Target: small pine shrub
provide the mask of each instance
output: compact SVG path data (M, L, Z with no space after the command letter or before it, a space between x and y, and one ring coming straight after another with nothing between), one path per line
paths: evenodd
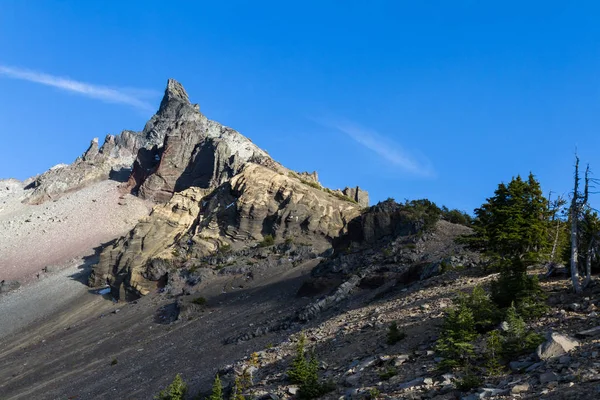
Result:
M457 389L463 392L466 392L479 387L484 383L481 377L469 368L463 377L455 381Z
M293 244L294 243L294 239L291 237L287 237L284 242L287 245Z
M533 351L539 344L543 343L544 339L543 336L529 330L528 330L523 318L519 315L517 310L513 304L507 309L506 316L506 322L507 328L503 338L502 351L504 358L511 359Z
M258 245L260 247L265 247L272 246L274 243L274 238L272 235L268 234L269 235L265 235L263 239Z
M438 368L443 370L447 370L464 367L473 359L475 354L472 342L477 336L473 314L464 302L461 302L457 308L449 310L444 320L441 333L436 344L436 350L442 358Z
M258 353L254 352L251 355L248 363L252 366L257 367L259 366L259 357Z
M313 352L307 360L305 352L305 346L306 340L304 335L301 335L296 348L296 356L292 363L291 367L287 372L288 377L292 383L300 384L298 395L299 399L308 400L317 398L333 390L336 386L331 383L323 383L318 380L318 372L319 362Z
M223 389L220 378L218 374L216 374L212 389L211 395L206 399L209 400L224 400L223 395Z
M464 302L466 307L470 309L473 315L476 330L480 333L484 333L492 329L501 321L501 313L490 297L481 286L475 286L471 294L467 296L463 296L459 298L459 302Z
M379 376L381 380L388 380L393 377L397 375L398 372L396 368L391 366L387 368L386 369L385 371L380 373Z
M380 391L376 388L371 388L368 393L368 399L370 400L374 400L378 398L380 394Z
M245 398L242 394L242 388L243 390L242 384L240 378L236 376L235 380L234 381L234 386L231 391L230 400L245 400Z
M206 298L205 298L201 296L199 297L198 297L193 300L192 299L192 303L197 304L195 305L205 306L207 302Z
M400 341L406 337L406 333L398 329L397 323L398 322L394 321L390 324L387 336L387 342L389 345L393 345Z
M183 400L187 392L187 384L183 380L179 374L177 374L172 383L165 389L158 394L154 399L161 400Z
M500 357L502 353L502 338L501 333L497 330L493 330L488 333L486 339L485 367L487 371L487 375L491 377L500 375L503 371L502 365L500 361Z
M524 271L514 271L506 268L500 272L499 278L491 284L492 299L500 309L507 309L513 303L521 316L527 320L537 318L545 314L548 308L545 303L547 297L543 291L536 276L530 276Z
M308 374L308 363L305 356L305 345L306 339L304 335L301 335L298 342L296 346L296 355L292 363L291 368L287 372L288 377L291 382L297 384L301 384L306 381Z

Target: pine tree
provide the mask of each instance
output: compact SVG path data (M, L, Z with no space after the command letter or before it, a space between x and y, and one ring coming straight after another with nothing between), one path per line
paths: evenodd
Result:
M230 400L245 400L244 396L242 394L242 386L240 378L237 375L234 381L234 386L231 393Z
M513 304L507 309L506 316L506 332L504 333L502 349L504 356L509 359L529 352L535 349L543 341L543 337L527 329L527 327L523 319Z
M498 330L494 330L487 333L486 344L486 362L485 366L487 370L488 376L496 376L502 373L502 366L500 362L500 356L502 353L502 338L500 333Z
M172 383L165 389L160 392L155 398L159 400L183 400L185 395L187 392L187 384L183 380L179 374L177 374Z
M220 378L218 374L216 374L212 389L212 393L211 394L208 398L208 400L224 400L223 395L223 389L222 384Z
M531 173L526 182L518 176L507 185L501 183L491 198L481 207L475 210L476 218L473 226L476 233L470 242L486 252L500 271L500 278L492 284L492 299L501 308L505 308L514 302L527 318L538 316L546 309L542 306L545 300L537 279L527 275L527 267L547 257L550 246L548 231L548 221L550 214L547 200L543 195L539 183Z
M475 328L475 321L472 312L464 302L460 302L457 308L449 310L444 320L441 333L436 345L436 349L443 359L440 365L440 369L452 369L466 366L473 358L475 354L472 342L477 336Z
M473 314L476 330L481 333L487 332L500 322L501 316L500 312L489 296L481 286L475 286L471 294L467 296L463 295L459 298L458 303L462 302L470 309Z
M287 372L289 380L293 383L300 384L304 383L307 379L309 372L309 366L305 354L305 345L306 339L303 333L300 337L296 346L296 355L292 363L291 368Z

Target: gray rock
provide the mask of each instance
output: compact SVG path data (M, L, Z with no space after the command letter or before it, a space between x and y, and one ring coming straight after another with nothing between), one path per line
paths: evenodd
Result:
M600 336L600 326L599 326L579 332L575 335L580 338L584 338L591 337Z
M563 365L567 365L571 363L572 358L570 356L564 355L559 358L559 363Z
M545 372L540 375L539 379L541 384L545 384L551 382L555 382L559 380L559 375L554 372Z
M511 392L513 394L517 394L526 392L530 390L530 384L526 382L524 383L518 384L512 387Z
M403 383L398 386L398 389L405 389L422 386L425 385L425 378L421 377Z
M533 364L533 362L525 361L514 361L509 363L509 367L512 371L517 372L525 369L529 367Z
M566 354L578 346L579 346L579 342L576 340L565 335L557 333L552 333L547 341L539 346L538 347L536 353L537 357L541 360L547 360L554 359Z

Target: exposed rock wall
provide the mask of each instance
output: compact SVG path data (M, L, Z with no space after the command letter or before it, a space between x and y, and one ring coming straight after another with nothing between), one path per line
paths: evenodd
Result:
M184 88L177 82L171 79L168 83L159 111L147 124L144 130L146 136L158 139L164 137L164 142L149 154L144 153L138 155L130 182L131 186L140 191L139 196L161 202L167 201L173 193L194 186L204 188L215 188L237 174L246 162L250 161L275 168L282 168L269 157L267 153L256 146L247 138L232 129L210 120L201 114L197 105L192 105Z
M25 202L31 204L38 204L58 198L64 193L76 190L97 181L108 179L112 172L116 172L122 169L130 169L140 148L151 145L151 141L147 140L140 132L124 131L117 136L107 135L103 144L100 148L97 138L93 139L87 151L73 163L69 165L60 165L34 178L33 182L26 187L29 191Z
M359 186L351 188L347 187L341 192L345 195L358 203L361 207L369 207L369 199L368 192L363 190Z
M113 288L113 295L121 299L143 295L156 286L156 275L150 272L157 260L171 260L175 269L182 259L202 257L212 253L224 243L242 246L253 245L267 234L272 235L278 240L285 238L299 238L324 244L343 233L348 222L359 215L360 210L357 205L330 195L323 191L304 184L294 178L257 164L247 163L239 174L212 191L194 187L189 188L177 193L164 205L156 206L151 215L139 223L130 234L102 252L90 282L95 287L108 281Z

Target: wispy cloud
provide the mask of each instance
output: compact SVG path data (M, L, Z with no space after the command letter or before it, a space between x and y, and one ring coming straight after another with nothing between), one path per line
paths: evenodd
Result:
M425 177L430 177L434 175L434 170L429 160L417 151L408 152L400 145L371 129L363 127L353 122L339 119L317 120L323 125L332 128L344 133L357 142L366 148L376 153L389 163L397 167L410 174Z
M91 98L101 100L106 102L124 104L146 111L153 111L153 106L144 99L156 96L156 92L145 90L126 88L113 88L106 86L77 81L68 78L56 76L36 71L2 65L0 65L0 76L4 76L10 78L23 80L57 88L63 90L79 94Z

